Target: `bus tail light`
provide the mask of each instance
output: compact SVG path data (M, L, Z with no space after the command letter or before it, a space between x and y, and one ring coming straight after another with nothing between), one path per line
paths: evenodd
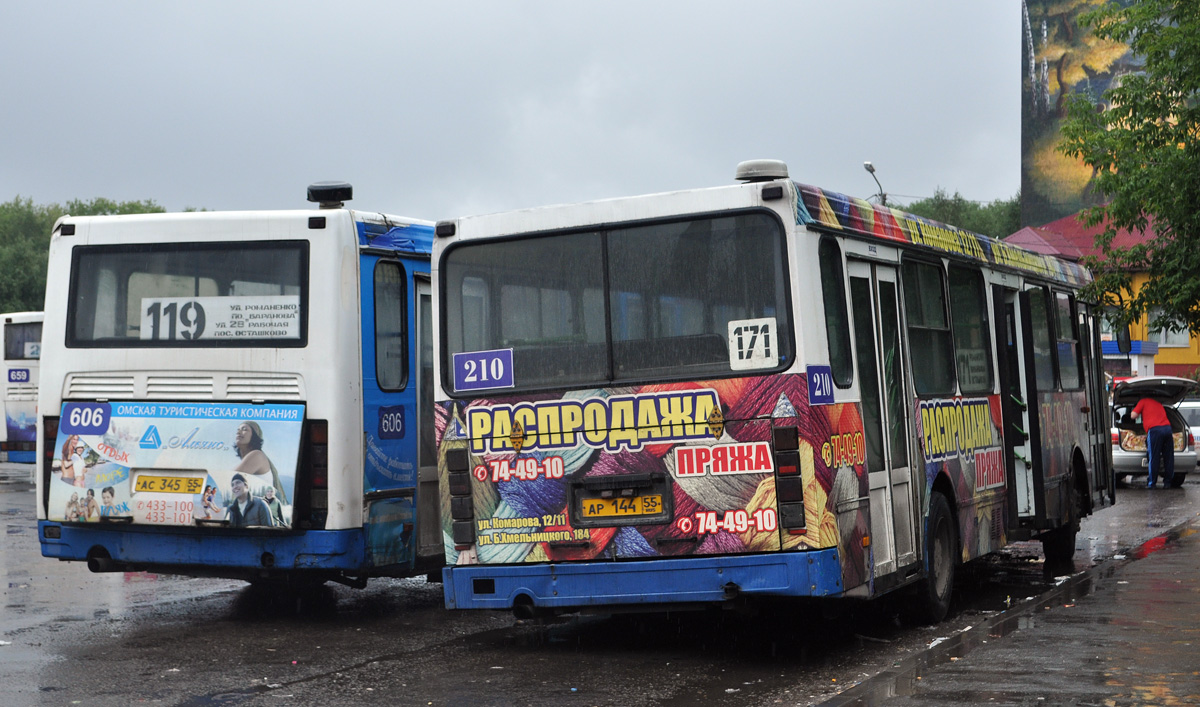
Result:
M57 440L60 417L54 416L47 416L42 419L42 431L43 453L42 461L43 501L44 506L48 507L49 502L50 482L54 459L56 458L55 447Z
M308 522L302 525L309 528L324 529L328 514L328 421L320 420L309 420L307 426L307 438L304 450L305 457L304 466L308 474L308 495L309 507Z
M1111 433L1111 443L1114 445L1118 445L1120 440L1120 432L1114 429Z
M797 427L773 427L772 432L772 441L776 473L776 491L780 526L791 533L804 532L806 525L804 502L804 493L799 451L799 433Z
M451 498L452 537L457 551L469 550L475 542L473 503L470 472L470 458L467 449L449 449L446 455L448 488Z
M1190 449L1194 447L1195 442L1193 434L1190 429L1187 432L1187 443L1186 448Z

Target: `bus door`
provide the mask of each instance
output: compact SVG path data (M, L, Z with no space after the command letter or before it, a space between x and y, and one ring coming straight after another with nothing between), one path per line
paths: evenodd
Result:
M1087 420L1090 444L1088 466L1091 471L1090 488L1094 494L1112 493L1108 481L1113 477L1108 471L1110 466L1111 442L1109 434L1111 413L1106 404L1107 396L1104 390L1104 380L1102 368L1102 356L1099 345L1099 326L1094 308L1080 302L1077 305L1080 342L1084 372L1084 386L1087 402L1083 411Z
M416 301L417 406L417 412L415 424L418 443L418 479L417 500L418 554L423 557L441 555L444 551L443 537L439 520L440 505L437 472L437 450L435 444L434 421L433 335L430 279L424 274L416 274L414 278Z
M1051 490L1047 484L1060 481L1054 477L1053 458L1047 458L1048 444L1042 429L1042 400L1056 391L1054 352L1055 341L1050 321L1051 305L1047 288L1030 284L1020 295L1021 333L1025 381L1023 403L1026 409L1029 459L1033 517L1037 528L1047 517L1047 495ZM1057 493L1057 486L1052 490Z
M1036 404L1036 396L1027 395L1024 360L1025 349L1022 343L1026 337L1021 321L1021 307L1018 290L1000 285L993 285L994 320L999 324L995 330L1003 421L1003 433L1008 494L1009 526L1015 527L1019 518L1031 516L1034 512L1033 473L1030 438L1030 405Z
M897 269L890 265L850 261L848 265L857 357L870 485L871 543L876 578L916 562L916 530L914 520L913 484L908 444L911 406L905 393L906 365L901 338Z
M361 271L364 459L363 484L365 513L364 528L368 559L374 567L412 567L415 560L415 509L417 438L416 377L409 375L412 311L407 263L364 253L361 257Z

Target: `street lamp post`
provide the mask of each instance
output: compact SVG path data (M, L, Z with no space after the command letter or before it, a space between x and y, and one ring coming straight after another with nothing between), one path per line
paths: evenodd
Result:
M886 206L886 194L883 190L881 185L878 179L875 175L875 169L873 165L870 161L865 161L863 166L866 171L871 174L872 177L875 181L878 187L879 191L875 196L878 196L880 200L880 204Z

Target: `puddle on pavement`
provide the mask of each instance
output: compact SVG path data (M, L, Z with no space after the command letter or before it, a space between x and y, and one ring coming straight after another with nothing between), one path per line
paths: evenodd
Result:
M867 707L879 704L890 698L914 696L924 677L938 667L962 658L972 650L991 640L1002 638L1021 630L1037 628L1040 614L1050 609L1070 604L1093 593L1102 580L1110 580L1119 568L1131 562L1177 544L1181 539L1199 532L1190 522L1141 544L1126 556L1111 559L1075 575L1041 595L1022 600L1016 607L985 621L979 625L931 645L929 649L898 663L893 667L821 703L823 707L862 706ZM989 698L1004 698L982 691L968 695L972 703L987 702Z

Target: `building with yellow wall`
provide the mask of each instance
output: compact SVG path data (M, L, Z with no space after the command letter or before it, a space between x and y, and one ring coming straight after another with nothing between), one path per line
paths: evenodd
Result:
M1130 327L1132 349L1129 355L1118 353L1115 341L1107 340L1102 343L1106 371L1117 377L1137 375L1172 375L1195 378L1200 370L1200 338L1191 335L1185 330L1176 332L1151 330L1147 322L1154 317L1144 317ZM1077 214L1037 227L1027 227L1007 237L1005 241L1034 251L1077 262L1086 255L1102 255L1094 244L1095 235L1100 231L1100 227L1085 227L1078 219ZM1136 234L1121 230L1113 240L1113 248L1127 247L1153 238L1153 233ZM1145 273L1132 273L1132 284L1135 290L1144 285L1148 278Z

